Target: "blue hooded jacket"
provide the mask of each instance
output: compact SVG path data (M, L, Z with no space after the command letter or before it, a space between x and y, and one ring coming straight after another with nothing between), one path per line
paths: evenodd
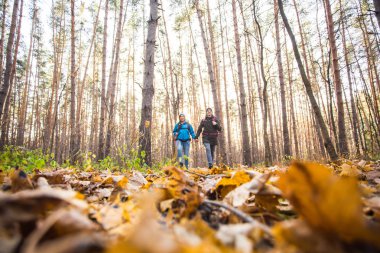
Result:
M181 127L178 132L178 129L179 123L176 124L173 130L173 132L174 138L178 133L177 140L183 141L187 141L190 140L190 136L194 139L196 139L196 134L195 136L194 130L191 124L185 121L181 126Z

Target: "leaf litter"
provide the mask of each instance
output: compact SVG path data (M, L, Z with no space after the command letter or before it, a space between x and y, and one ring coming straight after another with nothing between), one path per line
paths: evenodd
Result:
M324 165L304 162L293 162L289 167L251 168L242 167L236 168L219 167L209 170L200 168L185 170L173 166L162 169L162 173L143 174L135 170L127 173L90 170L85 172L74 169L64 169L37 171L30 175L17 168L7 173L0 171L0 183L2 187L0 194L0 252L31 253L131 252L173 253L178 252L247 252L269 253L284 252L380 252L380 162L348 161L339 164Z

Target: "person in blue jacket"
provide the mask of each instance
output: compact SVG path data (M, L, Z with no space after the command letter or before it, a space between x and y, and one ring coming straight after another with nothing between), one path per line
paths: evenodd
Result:
M177 151L177 157L180 163L181 168L185 164L186 168L188 168L189 164L189 159L190 145L191 139L195 139L197 142L197 139L193 128L192 125L185 120L185 116L182 112L180 115L179 113L179 121L175 126L173 130L173 134L176 145Z

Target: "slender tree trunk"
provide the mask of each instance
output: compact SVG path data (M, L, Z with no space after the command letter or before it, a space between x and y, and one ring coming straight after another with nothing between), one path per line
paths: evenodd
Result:
M17 16L19 4L19 0L14 0L10 30L8 38L7 46L6 51L6 56L5 60L6 60L4 75L2 87L1 85L0 90L0 120L1 118L4 125L5 121L2 117L5 101L10 89L10 82L12 66L13 65L12 58L12 52L16 27L17 20Z
M178 86L177 89L177 94L176 91L174 81L174 75L175 71L173 67L173 63L171 54L171 50L169 36L167 28L165 16L164 11L162 5L162 18L165 32L165 36L168 55L169 71L170 80L171 94L171 100L169 95L169 98L171 103L172 109L172 114L174 121L177 119L179 112L179 104L180 100L178 94ZM172 150L172 156L175 157L176 151L175 143L173 141L171 146Z
M33 37L35 24L36 12L37 12L36 7L36 3L34 2L33 12L32 25L29 43L28 57L27 58L25 73L25 78L24 89L22 98L21 107L19 111L19 119L17 133L16 145L23 145L24 141L25 127L25 122L27 106L28 101L29 87L29 83L31 59L31 55L33 47Z
M327 19L328 31L329 44L331 49L332 55L332 59L333 75L335 87L335 91L337 106L339 138L339 149L342 156L348 156L349 152L347 142L344 113L343 99L342 92L342 84L341 80L338 55L334 31L334 23L331 11L331 7L330 0L324 0L325 2L326 15Z
M109 4L109 0L105 0L105 11L104 20L103 37L102 60L102 70L101 93L101 102L100 117L99 128L98 151L98 159L100 160L104 158L105 157L104 153L105 149L104 145L105 145L104 131L106 112L106 70L107 48L107 42L108 16Z
M268 132L268 120L269 110L267 88L268 83L266 77L264 67L264 48L261 27L258 21L256 13L256 6L252 6L253 10L255 25L256 23L259 39L258 37L259 56L261 76L263 83L262 95L263 99L262 110L263 108L263 128L264 134L263 139L264 137L265 158L265 162L266 166L268 166L272 164L273 158L271 153Z
M278 4L280 13L282 17L284 24L291 40L292 45L295 56L301 76L308 96L313 110L314 112L323 136L325 146L331 160L333 161L338 160L338 156L329 136L328 131L321 112L313 93L311 85L309 79L307 78L305 70L301 60L301 58L294 35L284 11L283 4L282 0L278 0Z
M117 75L119 64L120 50L120 46L122 35L122 24L124 0L120 0L120 6L118 22L116 35L115 48L115 59L112 72L111 79L111 83L110 81L111 86L109 87L110 91L110 98L109 115L107 131L106 140L105 152L105 156L108 156L110 154L111 142L111 136L113 131L115 131L114 126L114 122L115 100L115 96L117 79Z
M76 96L76 74L75 43L75 0L71 0L70 3L71 9L70 7L71 13L71 60L70 79L71 85L70 94L70 100L71 98L70 105L70 159L72 163L76 162L79 150L78 143L78 133L79 129L77 129L76 120L75 121L76 116L75 112L76 110L75 106Z
M145 161L147 165L151 166L152 164L151 141L152 117L154 91L154 71L155 63L154 61L156 41L156 34L158 23L158 4L159 6L158 0L150 0L150 18L148 22L148 31L146 41L145 55L144 62L144 76L142 93L142 97L141 118L139 129L140 133L139 144L140 145L139 150L140 156L144 150L145 153Z
M248 127L248 118L246 102L246 94L244 84L242 64L239 33L237 21L236 6L236 0L232 0L233 20L234 28L234 32L237 62L239 82L240 106L242 114L241 123L242 139L243 161L244 165L252 165L252 159L250 149L250 143Z
M5 30L6 25L5 23L7 12L7 7L8 1L6 0L4 0L2 6L2 16L1 29L0 48L0 84L2 83L3 77L2 72L3 74L3 66L4 48Z
M21 29L23 13L23 0L19 3L21 4L17 28L17 35L14 47L13 59L11 61L12 63L10 68L9 83L8 93L3 109L3 113L1 121L1 131L0 148L4 146L8 141L9 132L9 128L11 120L9 119L10 107L12 101L11 97L13 88L15 82L16 66L21 35ZM12 115L13 121L14 123L14 116L16 108L16 92L14 92L13 102L14 104ZM6 78L4 77L4 86L5 84ZM11 131L12 135L13 137L13 131ZM13 129L13 123L12 126Z
M275 26L277 57L278 70L279 74L279 78L281 97L282 122L283 139L284 141L283 145L284 151L284 156L290 157L291 155L291 148L289 135L288 124L287 113L286 109L285 86L284 76L283 69L282 65L283 65L282 61L281 50L280 35L280 31L278 17L278 8L277 1L274 1L275 22Z
M352 119L352 131L354 139L355 151L356 157L360 156L359 135L358 136L359 127L355 101L353 94L352 80L351 73L351 68L349 60L349 52L347 48L346 35L346 24L344 19L343 18L345 14L344 7L341 0L339 0L339 3L341 11L342 41L344 52L344 57L346 68L347 76L349 87L350 100ZM379 2L380 5L380 1L376 1Z
M212 61L211 55L206 38L206 35L202 19L202 14L199 5L199 0L195 0L195 4L198 18L201 30L201 34L203 42L203 45L206 57L208 70L210 81L211 89L213 97L214 106L216 114L219 120L222 120L222 115L218 97L217 92L217 86L215 78L214 69ZM222 134L219 139L220 150L222 151L221 154L222 162L226 164L226 155L225 142L223 134Z
M225 105L226 115L226 119L227 125L226 123L228 145L226 142L226 146L228 150L227 157L227 163L231 163L231 158L230 158L232 151L231 146L232 148L231 131L231 124L229 108L228 95L227 81L226 70L225 57L224 40L223 31L221 23L221 14L219 11L220 15L220 26L221 32L222 50L222 54L223 72L224 92ZM220 9L220 4L219 7Z

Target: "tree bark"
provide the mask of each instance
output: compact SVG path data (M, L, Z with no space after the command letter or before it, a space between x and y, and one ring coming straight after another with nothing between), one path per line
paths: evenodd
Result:
M265 159L265 165L267 166L271 165L273 161L273 157L272 156L269 142L268 129L268 120L269 110L267 88L268 83L266 77L264 69L264 51L263 40L261 31L261 27L258 21L256 13L256 6L253 6L254 21L255 21L257 28L259 38L258 39L257 44L258 42L259 52L260 70L263 83L262 94L263 100L262 104L263 110L263 128L264 134L263 139L264 137Z
M37 15L36 3L34 2L33 12L32 25L30 36L29 45L28 55L26 64L24 89L22 98L21 107L19 111L19 119L17 131L16 144L20 146L24 144L25 124L26 112L27 108L29 89L29 83L31 59L31 55L33 47L33 38L35 23L36 13Z
M334 31L334 23L331 11L331 7L330 0L324 0L325 2L326 15L327 19L329 44L331 49L332 57L333 76L334 80L335 88L335 93L337 105L338 126L339 136L338 135L339 141L339 150L341 154L346 157L349 153L347 142L345 123L343 100L342 91L342 85L340 73L339 62Z
M3 64L4 48L5 30L6 25L5 22L6 19L5 19L7 12L7 0L4 0L2 6L2 16L1 29L0 48L0 84L2 83L3 77L2 72L3 74Z
M77 131L78 131L75 118L76 118L76 113L75 115L76 110L75 106L76 96L76 62L75 55L76 51L75 50L75 0L70 0L71 20L71 62L70 77L71 87L70 94L71 92L70 99L71 99L70 104L70 159L72 163L76 162L79 150L77 136L78 138Z
M114 126L114 122L115 100L115 96L117 79L117 75L119 63L120 51L120 45L122 34L122 24L123 12L124 0L120 0L120 6L118 22L116 35L115 46L115 61L114 61L112 73L111 78L111 83L110 81L111 86L109 87L110 91L109 115L107 131L106 139L105 152L105 156L108 156L110 154L111 142L111 136L113 131L115 131Z
M105 0L105 8L103 37L102 60L102 70L101 93L101 102L100 117L99 128L98 151L98 160L100 160L104 158L105 157L104 153L105 149L104 144L105 146L104 129L106 113L106 69L107 47L107 36L108 22L108 18L109 0Z
M353 93L353 87L351 73L351 65L349 61L349 50L347 49L346 34L346 24L344 19L343 18L345 13L343 5L341 0L339 0L340 7L341 11L341 15L342 35L342 41L344 52L344 58L346 67L347 77L349 85L349 90L350 100L352 119L352 130L354 139L355 151L356 156L359 157L360 155L359 136L358 131L359 133L359 128L358 119L355 101ZM380 6L380 1L377 1L379 4ZM379 9L380 11L380 7L379 5Z
M285 90L285 85L283 69L282 64L283 66L282 59L281 50L280 35L280 31L278 17L278 8L277 1L274 1L275 23L276 44L278 72L279 72L279 78L281 97L282 122L283 140L284 156L286 157L290 157L291 155L291 148L289 135L288 124L286 105Z
M158 0L150 0L150 18L148 22L148 30L147 34L145 50L144 67L144 76L142 93L142 97L141 118L139 129L140 133L139 144L139 154L143 157L142 152L145 151L145 161L148 166L152 166L151 139L152 119L153 99L155 90L154 89L154 71L155 63L154 61L156 41L156 34L158 23Z
M232 0L233 20L234 30L234 34L236 51L238 74L239 84L240 102L240 106L242 115L241 120L242 142L243 160L244 165L251 165L252 161L250 149L250 143L248 127L248 118L246 102L246 94L244 84L242 64L239 33L237 21L236 6L236 0Z
M10 83L11 71L13 63L12 60L12 52L16 27L17 20L17 16L19 4L19 0L14 0L10 30L8 38L7 46L6 51L6 56L5 61L6 61L3 81L3 85L0 88L0 119L2 119L2 123L4 124L5 123L2 117L5 102L9 91Z
M16 67L19 47L20 43L21 35L21 29L23 13L23 0L19 3L21 4L17 28L17 35L14 47L14 52L11 66L10 70L8 94L6 98L5 103L3 107L3 113L2 117L0 147L2 147L8 142L9 132L9 126L11 121L9 118L9 112L12 99L11 99L13 87L15 82ZM16 91L13 98L14 108L12 115L12 122L14 122L15 109L16 105L15 106L16 100ZM5 83L5 77L4 79L4 85ZM13 137L13 131L11 131ZM14 144L13 142L10 144ZM12 126L13 129L13 123Z
M284 24L291 40L292 45L295 56L301 76L311 105L314 112L323 136L325 146L331 160L335 162L339 158L334 147L328 134L328 131L321 112L313 93L310 81L307 77L304 67L302 63L301 58L294 35L284 11L283 4L282 0L278 0L278 4L280 13L282 17Z

